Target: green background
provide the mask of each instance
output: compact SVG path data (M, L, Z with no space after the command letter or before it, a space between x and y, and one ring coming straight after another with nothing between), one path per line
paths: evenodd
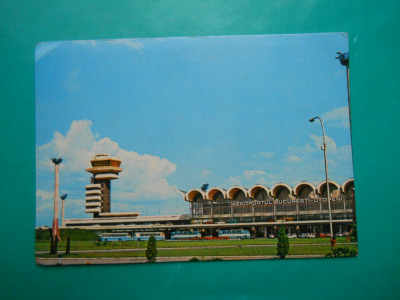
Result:
M387 299L398 298L400 273L398 219L400 204L398 193L399 143L399 105L400 1L390 1L188 1L2 1L0 3L0 43L1 155L0 222L2 228L0 252L0 297L4 299L38 298L43 299L111 298L208 298L254 299L259 298ZM117 38L292 33L334 32L349 31L350 58L352 130L360 256L352 259L320 259L191 263L173 263L149 265L81 266L67 267L36 267L34 259L35 177L35 132L34 53L35 43L42 41ZM312 48L309 57L303 58L312 61Z

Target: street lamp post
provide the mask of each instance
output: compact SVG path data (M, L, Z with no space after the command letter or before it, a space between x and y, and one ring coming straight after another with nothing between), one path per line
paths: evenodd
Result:
M349 112L350 128L351 130L351 114L350 97L350 93L349 74L349 53L347 52L343 53L339 51L337 51L337 56L334 58L339 59L339 60L341 64L342 65L346 67L347 83L348 104ZM356 211L355 202L353 199L353 221L355 224L357 223L356 218Z
M59 212L58 209L58 205L59 183L59 165L62 161L62 158L53 158L51 159L55 166L55 170L54 191L54 213L53 222L52 233L51 244L52 242L51 249L51 253L56 255L57 251L57 244L61 239L59 235L59 231L58 216Z
M331 203L329 185L328 166L327 158L326 143L325 132L322 119L320 117L316 116L317 117L311 118L309 120L310 122L314 122L318 118L321 124L323 136L323 145L321 148L324 152L325 171L326 179L327 198L328 202L329 215L330 233L331 237L333 237L332 214L331 216Z
M350 110L350 94L349 77L349 53L343 53L339 51L337 51L338 56L334 57L340 61L341 65L346 66L347 85L348 98L348 102L349 108Z
M348 104L349 111L350 129L351 127L351 111L350 102L350 94L349 75L349 54L348 52L344 53L337 51L337 56L334 58L339 59L339 60L341 64L342 65L346 67L347 86Z
M60 197L60 198L62 201L62 219L61 223L63 227L64 225L64 218L65 206L64 202L66 201L63 201L67 198L67 194L62 194Z

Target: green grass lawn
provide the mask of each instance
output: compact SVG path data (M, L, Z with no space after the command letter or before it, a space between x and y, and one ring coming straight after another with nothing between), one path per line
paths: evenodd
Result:
M226 240L204 241L157 241L158 256L186 256L191 257L214 256L244 256L267 255L276 255L277 251L276 247L277 239L254 239L250 240ZM58 252L60 256L77 258L82 257L99 257L144 257L147 241L137 242L111 242L104 244L103 242L99 243L94 241L71 241L71 254L67 255L63 254L65 251L66 242L64 241L59 243ZM294 239L290 240L291 248L290 246L289 255L302 255L325 254L331 251L329 238L314 238L310 239ZM40 241L36 243L36 251L48 251L50 246L48 241ZM135 249L140 249L139 251L109 252L90 252L90 250ZM356 249L358 245L349 243L345 238L338 238L337 243L345 243L350 249ZM45 254L38 254L37 257L56 257L59 255L51 255L47 253ZM77 250L89 250L89 252L83 253L72 253ZM209 248L197 249L194 247L206 247L209 246L220 247L218 248ZM271 247L259 247L259 245L271 245ZM169 249L167 248L180 248L178 249ZM323 244L321 245L311 245L313 244Z
M194 247L217 246L226 246L249 245L276 245L278 239L251 239L247 240L222 240L200 241L157 241L157 248L175 248ZM75 241L71 240L71 251L82 250L100 250L123 249L146 248L147 244L147 241L136 242L136 241L99 243L95 241ZM290 244L330 244L330 238L305 238L301 239L290 239ZM36 241L36 251L48 251L50 248L50 241ZM58 245L59 251L65 251L66 245L66 241L61 241ZM350 243L344 238L337 238L337 243Z
M195 257L208 256L246 256L269 255L276 255L277 251L276 247L236 247L232 248L222 248L200 249L190 249L158 250L158 256L164 256L168 257L183 256ZM83 253L74 253L67 255L60 253L60 256L77 258L82 257L88 258L113 257L145 257L145 248L140 251L93 253L94 252ZM324 254L329 253L331 249L329 245L304 245L302 246L290 247L289 255L303 255ZM41 254L37 257L57 257L59 255ZM357 249L357 245L348 245L349 248L353 249Z

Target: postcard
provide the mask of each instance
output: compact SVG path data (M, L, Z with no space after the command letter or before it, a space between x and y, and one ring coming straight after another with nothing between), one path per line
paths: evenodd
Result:
M59 41L37 43L35 55L36 123L36 263L47 265L188 262L325 257L329 258L358 256L358 251L350 121L349 56L348 35L344 33L316 33L312 34L186 37Z

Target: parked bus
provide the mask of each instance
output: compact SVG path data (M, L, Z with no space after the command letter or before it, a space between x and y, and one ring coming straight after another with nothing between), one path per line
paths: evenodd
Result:
M171 233L171 240L187 239L200 238L201 238L201 234L197 231L175 231Z
M151 239L150 238L150 236L154 236L156 240L164 240L165 238L165 234L162 232L136 232L133 239L137 241L137 240L144 241Z
M127 233L103 233L99 235L100 242L101 241L128 241L132 240L131 236Z
M221 237L228 237L231 239L249 239L250 237L250 232L247 230L221 230L218 232L218 236Z

